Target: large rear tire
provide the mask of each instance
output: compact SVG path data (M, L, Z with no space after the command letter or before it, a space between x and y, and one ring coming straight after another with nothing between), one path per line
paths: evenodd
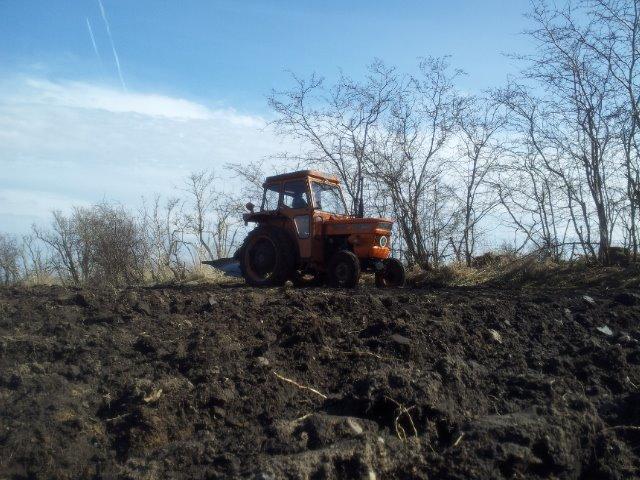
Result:
M334 287L351 288L355 287L359 281L361 271L360 262L356 255L352 252L347 250L342 250L335 253L331 259L328 266L328 274L329 284Z
M404 267L400 261L394 258L389 258L384 260L382 270L375 273L375 283L378 288L388 288L404 286L406 279L406 275Z
M243 276L248 285L261 287L282 285L294 275L296 263L295 247L289 235L280 228L268 226L260 226L249 233L240 251L240 267Z

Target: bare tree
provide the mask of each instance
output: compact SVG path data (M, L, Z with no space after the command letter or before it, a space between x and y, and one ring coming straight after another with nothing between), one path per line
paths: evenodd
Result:
M198 243L196 247L197 251L203 250L206 254L207 259L211 260L216 258L209 244L211 234L209 214L213 206L217 199L217 193L213 188L215 177L214 172L203 171L193 173L187 178L185 190L189 196L188 204L190 208L186 214L186 225L197 238Z
M501 104L489 98L467 97L464 101L459 123L460 131L458 146L460 160L452 165L463 188L464 195L461 199L463 222L462 231L456 250L459 256L463 255L466 265L470 266L475 251L478 225L499 202L494 190L487 181L496 168L504 149L499 135L506 124L506 118Z
M229 257L232 253L233 248L237 245L238 234L242 228L241 216L243 212L243 208L237 199L230 197L225 197L220 199L214 208L215 220L212 238L215 252L217 258L222 258Z
M25 280L31 280L37 283L41 283L48 278L50 271L49 259L47 253L43 250L42 245L34 235L29 234L22 237L21 252L22 269L24 273Z
M596 254L590 240L590 228L583 229L583 225L589 226L588 208L583 198L577 194L576 181L565 168L560 151L549 138L556 125L548 120L545 103L531 95L525 86L512 84L495 95L511 112L509 124L510 154L501 165L496 187L502 204L516 229L515 234L523 235L524 239L517 250L521 250L531 243L540 251L553 258L560 258L567 230L560 232L563 224L571 225L585 254L595 258ZM577 203L578 213L574 209Z
M621 163L626 185L625 190L628 219L623 220L626 225L628 241L635 259L639 255L638 218L640 211L640 153L638 149L638 135L640 128L640 80L638 66L640 55L640 6L637 1L609 0L584 0L580 3L591 22L589 29L585 31L577 26L571 17L565 17L569 26L584 46L592 52L608 70L617 88L619 111L619 122L616 129L621 149Z
M0 281L6 285L17 282L21 278L19 264L21 252L18 243L15 238L5 234L0 234Z
M342 74L333 88L325 89L322 78L313 75L307 80L293 76L295 87L288 91L273 91L269 99L270 105L277 114L274 124L279 132L305 142L310 148L303 158L305 162L326 166L342 180L350 205L351 214L362 216L364 212L365 172L365 163L372 139L373 130L377 127L384 113L390 106L397 87L397 80L394 70L376 60L368 69L368 75L364 82L357 82Z
M122 208L117 206L102 203L89 208L76 208L73 214L73 223L82 250L88 252L87 259L87 265L82 267L86 272L87 280L92 283L118 285L135 283L144 280L144 239L137 220Z
M540 1L535 3L530 17L536 26L528 34L537 42L537 54L523 58L530 63L525 73L528 79L538 82L545 92L546 120L545 142L557 152L560 164L545 163L548 170L564 181L568 196L568 200L579 205L585 231L574 225L584 249L594 255L591 245L591 223L595 223L598 237L598 259L607 263L615 219L616 200L611 197L613 191L609 177L612 173L613 127L617 111L611 69L598 60L598 56L585 44L584 39L591 36L591 25L579 26L570 7L562 10L548 8L545 2ZM590 214L591 206L594 212L593 219ZM541 154L545 162L549 157Z
M248 201L251 201L258 205L261 202L263 193L263 184L267 175L264 161L255 161L247 163L230 163L226 165L227 170L237 179L241 180Z
M452 248L455 255L455 242L453 238L459 232L464 218L459 207L459 202L454 188L437 177L427 192L426 199L427 209L424 216L424 221L429 252L431 252L431 266L437 268L449 258Z
M76 207L70 216L66 216L60 211L53 212L53 222L50 230L34 227L34 235L51 249L53 265L62 280L70 279L74 284L90 283L119 285L140 281L144 279L144 241L137 221L122 208L102 203L88 208Z
M168 273L175 279L184 279L187 269L184 256L186 246L185 231L181 209L181 200L174 198L169 198L163 203L157 194L150 208L145 204L141 214L146 240L147 259L152 278L156 281L164 279Z
M53 268L57 272L59 277L63 280L69 277L74 284L79 284L87 279L88 273L86 269L88 262L88 251L82 247L73 223L73 219L65 216L61 211L54 211L51 225L51 229L44 229L35 225L33 227L33 232L36 238L41 241L51 249L52 255L51 259Z
M519 253L530 245L544 257L549 257L559 261L563 255L563 245L566 239L566 234L570 223L565 221L563 229L561 212L562 206L555 203L560 196L559 187L545 171L538 166L536 156L534 152L521 151L511 157L509 162L505 162L502 166L500 174L494 183L494 187L497 193L501 204L507 214L508 222L514 229L514 252Z
M453 86L453 81L460 72L450 70L447 59L428 58L420 62L420 76L410 78L397 90L385 129L380 129L372 145L372 152L367 158L367 170L372 177L383 186L390 198L399 231L407 251L407 261L427 267L431 255L430 248L429 231L426 227L431 211L427 192L437 192L436 185L440 182L444 167L442 155L456 127L461 107L461 100Z
M237 232L241 226L240 216L242 211L241 203L229 194L215 188L216 177L213 172L202 171L191 174L187 180L186 191L189 197L186 203L188 209L185 214L187 229L197 238L197 243L194 247L198 253L197 257L201 258L200 252L203 251L209 260L228 256L236 241Z

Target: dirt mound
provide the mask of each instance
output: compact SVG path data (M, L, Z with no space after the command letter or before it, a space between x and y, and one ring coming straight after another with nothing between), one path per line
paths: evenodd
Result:
M321 479L356 478L631 478L639 475L640 419L640 294L622 289L508 291L503 288L380 291L363 287L354 291L322 289L251 289L243 287L187 286L132 289L110 293L39 287L0 289L0 478L238 478L261 479L298 478Z

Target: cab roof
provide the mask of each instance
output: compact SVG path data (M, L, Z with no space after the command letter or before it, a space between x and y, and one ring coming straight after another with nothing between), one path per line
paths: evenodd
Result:
M265 180L264 185L279 182L286 180L297 179L311 177L321 180L328 181L334 183L340 183L337 177L333 175L328 174L314 170L301 170L299 171L291 172L267 177Z

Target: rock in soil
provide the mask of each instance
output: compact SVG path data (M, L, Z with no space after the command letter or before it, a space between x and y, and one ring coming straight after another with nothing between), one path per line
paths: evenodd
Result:
M323 289L258 289L185 284L180 286L129 289L117 300L102 291L78 291L55 287L2 288L0 297L0 477L40 479L227 479L257 479L552 478L556 479L635 478L640 477L640 302L632 292L590 286L589 295L575 289L440 288L436 290L406 289L392 292L364 287L351 291Z

